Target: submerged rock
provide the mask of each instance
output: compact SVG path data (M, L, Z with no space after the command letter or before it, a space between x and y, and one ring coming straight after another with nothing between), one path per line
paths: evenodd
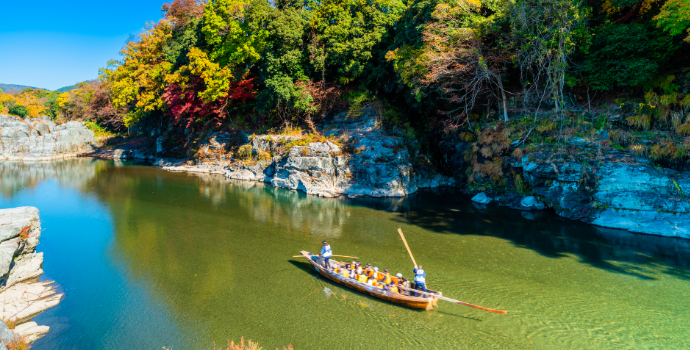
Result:
M17 117L4 115L0 115L0 160L11 160L38 161L60 159L74 157L94 150L97 145L92 131L86 128L82 122L72 121L57 126L49 117L34 118L27 122Z
M476 203L483 204L488 204L492 202L492 198L489 197L483 192L474 196L471 200Z

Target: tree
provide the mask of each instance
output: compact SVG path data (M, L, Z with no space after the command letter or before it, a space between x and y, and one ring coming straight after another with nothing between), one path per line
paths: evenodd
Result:
M399 19L405 7L400 0L324 0L316 9L310 21L310 26L315 32L317 36L316 40L317 46L323 47L326 52L322 53L326 71L335 76L338 82L342 84L347 84L354 81L362 76L366 64L372 59L374 47L383 39L385 34L391 31L394 25Z
M130 108L123 122L129 127L137 122L148 112L164 109L164 102L162 97L165 87L165 78L171 71L173 64L166 60L163 50L167 40L171 37L171 26L167 20L162 20L155 25L149 24L139 40L129 41L120 53L124 57L122 61L110 61L108 68L101 70L100 80L107 81L112 92L112 103L115 108Z
M577 34L585 29L587 10L579 1L563 0L519 0L511 7L510 16L512 35L510 44L514 45L515 51L515 60L520 70L525 103L531 103L530 97L532 92L536 93L538 97L537 101L540 105L546 95L550 95L556 111L564 105L563 90L565 83L565 75L569 65L568 58L575 48Z
M586 75L586 79L591 87L596 90L610 90L616 87L638 86L650 80L656 76L660 68L670 57L677 48L671 37L665 35L657 29L636 23L628 24L613 24L605 27L597 32L584 62L584 71Z
M203 16L204 6L207 2L204 0L175 0L170 3L165 3L161 9L165 19L169 21L175 30L179 29L185 26L190 22Z
M210 0L204 8L202 32L210 49L208 56L213 61L224 67L239 68L243 65L250 65L256 63L260 58L260 53L263 49L268 32L260 27L252 26L252 22L246 20L245 13L251 2L236 0ZM237 72L241 75L244 74L244 68L241 72Z
M668 0L663 6L659 14L654 18L657 22L658 26L669 33L674 36L679 35L686 31L689 35L683 40L690 43L690 1L684 0Z

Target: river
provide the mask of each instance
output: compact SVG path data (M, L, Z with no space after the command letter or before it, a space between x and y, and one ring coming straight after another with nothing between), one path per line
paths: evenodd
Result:
M677 349L690 347L690 241L597 228L557 217L549 212L523 212L506 209L476 207L460 193L422 192L403 199L337 199L319 198L258 183L228 180L219 176L172 173L149 166L90 159L77 159L47 163L0 163L0 207L38 206L44 231L37 249L45 253L43 280L53 280L66 295L61 304L34 319L52 328L48 335L34 344L33 349L209 349L244 336L269 350L291 344L297 349L637 349ZM493 314L441 301L434 311L409 310L353 292L320 278L306 262L292 256L302 250L319 251L322 239L330 241L335 254L356 255L378 267L411 276L412 263L397 232L402 227L417 262L424 265L429 286L461 301L509 311L507 315Z

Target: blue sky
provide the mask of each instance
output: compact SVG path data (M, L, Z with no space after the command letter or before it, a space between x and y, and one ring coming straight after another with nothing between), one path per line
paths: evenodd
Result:
M46 88L52 90L82 81L97 78L98 69L104 67L109 59L119 58L119 51L130 34L139 34L148 21L158 21L161 17L160 9L165 0L123 0L115 2L103 1L54 1L36 0L32 1L3 1L0 23L0 83L25 85Z

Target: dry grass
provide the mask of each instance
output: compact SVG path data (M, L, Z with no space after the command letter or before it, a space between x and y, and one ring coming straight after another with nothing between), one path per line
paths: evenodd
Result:
M8 350L26 350L30 349L31 345L27 343L23 337L15 336L15 339L6 343L5 345Z

